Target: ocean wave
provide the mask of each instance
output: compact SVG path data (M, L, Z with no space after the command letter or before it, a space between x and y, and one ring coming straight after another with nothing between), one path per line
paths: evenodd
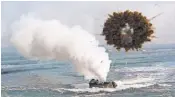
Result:
M158 64L156 63L150 66L134 67L126 67L114 69L114 73L115 72L118 74L122 74L123 76L121 77L126 78L130 77L128 78L141 77L149 77L153 78L155 82L159 83L172 82L175 80L175 75L174 77L175 71L175 66L173 65L166 65L162 63Z
M163 64L159 63L160 64L155 63L151 66L147 66L137 67L130 67L116 68L115 71L120 72L156 72L157 71L158 72L170 70L175 70L175 66L170 66L170 64L168 68L168 66L164 66Z
M21 56L7 56L3 55L5 56L1 56L1 60L3 61L16 60L25 60L27 59Z
M1 70L1 74L6 74L15 73L28 71L39 70L53 69L60 68L57 66L48 66L40 65L34 64L36 65L31 65L33 66L29 65L25 66L26 65L16 65L18 66L14 65L8 65L2 66L3 68Z
M10 60L6 61L2 61L2 65L9 64L17 65L28 64L37 64L38 62L38 61L24 60Z
M150 86L156 84L156 82L155 84L153 80L155 79L149 78L137 78L135 79L127 79L123 80L115 81L116 82L118 86L115 88L89 88L88 84L84 83L80 84L76 84L72 85L76 88L63 88L53 89L60 92L72 92L81 93L85 93L89 92L90 93L105 92L110 92L121 91L129 89L137 88L141 88Z
M6 87L2 87L2 90L6 90L6 91L10 90L15 91L34 91L32 90L39 91L49 91L64 95L64 94L68 94L72 95L72 94L76 93L77 96L83 95L86 96L90 96L94 97L94 95L99 95L97 96L103 95L107 93L117 92L121 92L126 91L124 92L130 91L145 90L145 89L149 91L150 89L157 90L157 88L162 89L169 87L171 87L171 85L163 83L161 84L155 82L153 78L133 78L135 79L130 79L120 80L114 81L116 82L118 86L115 88L89 88L89 85L87 83L73 84L65 85L66 87L65 86L64 88L64 84L58 85L59 88L55 87L54 88L48 87L41 87L43 88L35 87Z
M139 78L135 79L127 79L123 80L115 81L116 82L118 86L115 88L89 88L88 84L87 83L77 84L70 85L74 87L69 88L68 87L66 88L39 88L31 87L33 88L22 87L6 88L2 88L2 90L48 90L55 91L61 93L73 92L76 93L91 93L106 92L110 92L121 91L131 89L136 89L146 87L148 87L152 85L156 84L152 78Z

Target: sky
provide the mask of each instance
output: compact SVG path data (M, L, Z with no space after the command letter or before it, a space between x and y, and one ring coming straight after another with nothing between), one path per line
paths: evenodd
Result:
M107 1L86 1L82 2L78 1L45 1L34 1L26 2L18 1L2 1L1 4L1 47L12 45L9 41L10 38L12 34L11 29L12 25L15 21L19 20L21 15L32 14L33 14L38 17L44 19L57 19L61 21L63 24L69 25L67 26L79 25L89 32L94 34L101 44L104 44L104 37L103 37L99 35L102 31L104 22L108 18L108 14L109 14L115 11L116 12L128 10L134 11L138 11L149 18L151 18L155 16L160 13L162 13L161 15L151 21L153 23L155 30L155 34L156 38L150 43L155 44L175 44L175 2L160 2L156 1L156 2L151 1L143 2L137 2L139 1L134 2L122 1L124 2L114 1L109 2Z

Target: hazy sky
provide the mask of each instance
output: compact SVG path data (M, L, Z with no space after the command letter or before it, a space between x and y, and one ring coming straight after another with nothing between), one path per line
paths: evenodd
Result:
M9 44L9 40L11 36L11 25L15 22L13 21L19 20L20 16L24 14L33 13L37 16L44 19L57 19L61 21L62 23L67 25L71 27L73 25L81 25L83 28L92 33L97 34L101 33L102 31L104 21L107 19L108 14L112 13L114 11L123 11L128 9L130 10L134 10L142 12L143 14L149 18L150 18L158 14L163 12L164 13L160 16L151 21L154 25L157 38L151 43L164 44L175 43L175 2L122 2L103 2L92 2L88 1L84 2L67 2L69 1L63 2L59 1L51 2L19 2L7 2L7 1L1 3L1 13L2 27L1 32L2 46ZM96 35L102 44L103 42L103 38L98 35Z

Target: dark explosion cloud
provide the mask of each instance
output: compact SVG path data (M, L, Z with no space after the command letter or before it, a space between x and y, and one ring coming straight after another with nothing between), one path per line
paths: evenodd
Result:
M111 15L109 15L109 17L104 24L104 26L103 30L102 35L104 35L108 45L114 45L114 48L115 46L117 50L121 50L119 49L124 48L126 52L127 51L131 49L133 50L137 50L140 48L142 48L142 44L145 42L150 42L153 37L155 37L151 35L155 32L154 31L152 25L147 17L143 16L142 13L136 11L132 12L132 11L127 10L123 12L113 12L113 14Z

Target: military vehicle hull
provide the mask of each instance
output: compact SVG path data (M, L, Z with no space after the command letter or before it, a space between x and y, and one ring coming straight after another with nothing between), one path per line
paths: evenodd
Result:
M117 86L117 85L114 81L108 82L99 82L98 80L92 79L89 83L89 88L97 87L100 88L116 88Z

